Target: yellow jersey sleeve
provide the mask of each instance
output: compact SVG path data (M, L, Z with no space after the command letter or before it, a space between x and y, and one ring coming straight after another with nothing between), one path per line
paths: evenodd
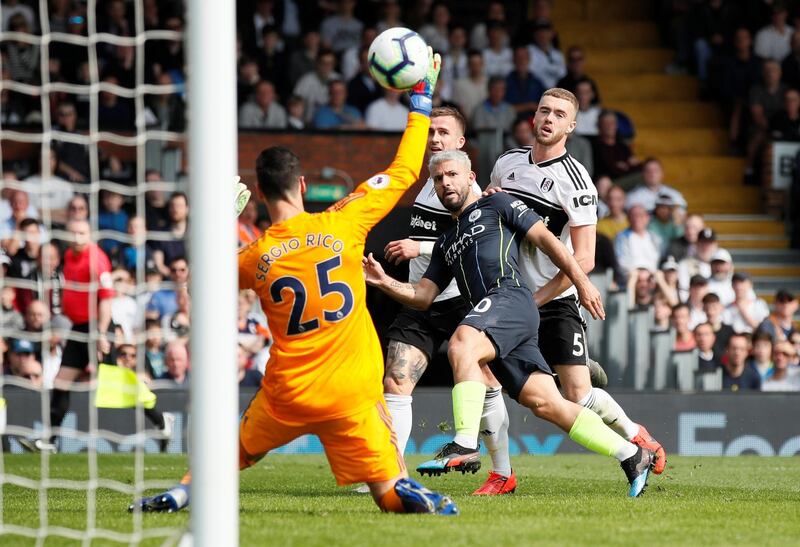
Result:
M402 196L418 179L426 149L430 118L424 115L411 112L409 116L407 125L393 162L386 170L361 183L353 192L332 206L328 211L341 211L356 230L365 238L368 231L392 210Z

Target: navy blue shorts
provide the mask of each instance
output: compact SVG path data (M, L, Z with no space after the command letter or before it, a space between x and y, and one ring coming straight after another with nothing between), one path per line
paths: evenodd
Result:
M460 324L470 326L485 333L495 346L497 356L489 365L494 375L513 399L518 401L519 395L529 376L535 372L553 373L539 350L538 341L539 314L531 293L526 287L502 286L490 290L484 298L466 315Z

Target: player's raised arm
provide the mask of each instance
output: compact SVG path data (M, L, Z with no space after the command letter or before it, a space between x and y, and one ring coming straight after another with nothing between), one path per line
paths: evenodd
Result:
M411 308L422 310L428 309L433 301L440 292L439 288L432 280L423 277L418 284L403 283L386 274L380 264L374 257L372 253L362 260L366 283L377 288L399 302Z
M428 73L425 78L410 91L410 111L406 128L393 161L385 171L372 177L358 186L354 192L333 206L333 210L345 210L352 215L353 221L367 231L384 217L397 203L404 192L418 180L424 158L429 128L433 94L438 77L441 63L440 56L428 48L430 60Z
M555 265L570 279L577 289L581 303L591 314L594 319L605 319L605 314L600 293L591 282L586 274L570 252L546 227L543 222L537 222L526 232L526 239L535 245L549 256Z

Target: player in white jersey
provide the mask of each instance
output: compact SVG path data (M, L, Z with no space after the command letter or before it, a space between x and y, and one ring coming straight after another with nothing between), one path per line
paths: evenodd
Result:
M574 130L577 100L571 92L557 87L544 92L534 118L534 131L536 142L534 146L510 150L498 158L492 171L490 187L499 187L522 200L543 218L549 230L569 248L586 273L594 268L597 214L597 191L585 168L567 153L565 145L568 134ZM589 372L585 328L574 286L546 255L523 242L520 252L520 264L526 283L532 289L540 313L539 346L545 359L558 375L565 398L594 411L611 427L625 438L656 453L655 473L661 473L666 463L666 456L662 446L641 426L630 420L616 401L603 389L592 386Z
M454 280L436 299L428 312L403 307L387 333L388 343L384 384L385 399L393 420L400 452L404 452L412 427L412 392L440 345L449 339L455 329L471 308L461 297ZM463 399L476 399L478 410L483 400L483 412L478 415L480 426L471 431L468 440L464 439L465 453L436 463L435 469L419 468L421 472L437 473L452 470L478 470L480 459L477 444L478 431L482 432L483 438L493 462L493 470L487 483L477 490L476 494L501 494L513 492L517 484L511 468L508 444L508 415L499 382L486 369L486 394L461 393L463 387L454 389L454 407ZM429 177L413 203L409 238L390 242L385 249L385 259L396 264L409 259L409 283L418 283L428 266L435 242L439 236L453 225L452 215L441 203ZM431 155L446 150L461 149L464 145L465 120L458 110L450 107L439 107L432 110L428 146ZM480 196L480 187L475 183L472 190Z

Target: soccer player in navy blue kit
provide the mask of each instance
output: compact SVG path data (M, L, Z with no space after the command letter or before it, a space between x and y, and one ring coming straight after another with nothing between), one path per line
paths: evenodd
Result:
M402 283L386 275L372 255L364 259L366 281L409 307L425 310L455 276L462 295L473 305L450 339L448 353L457 386L464 385L470 391L486 391L480 366L488 366L512 398L532 410L535 415L560 427L577 443L595 452L618 458L628 480L630 497L639 496L644 489L654 458L652 451L634 445L609 428L597 414L562 397L538 346L539 314L532 294L522 279L517 261L519 243L523 238L545 252L575 285L582 304L594 317L602 317L604 313L599 294L570 252L547 228L539 215L519 200L506 193L497 193L480 200L470 190L475 177L468 156L459 150L440 152L431 158L429 168L439 199L455 218L455 225L437 240L428 269L417 284ZM441 452L448 454L459 451L458 434ZM455 415L456 431L461 422L475 421L477 417Z

